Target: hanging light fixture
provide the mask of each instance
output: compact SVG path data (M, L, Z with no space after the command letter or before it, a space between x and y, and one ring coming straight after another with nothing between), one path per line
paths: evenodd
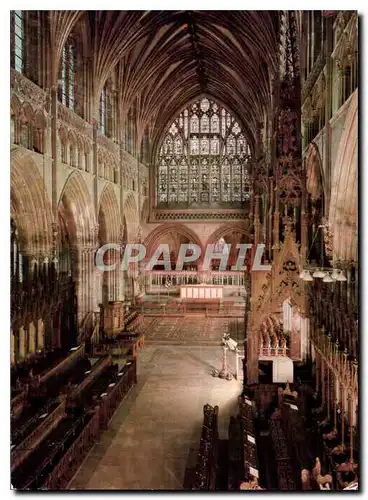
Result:
M309 270L305 270L307 271L304 271L304 275L303 280L306 281L313 281L313 279L312 275L311 275Z
M340 270L338 273L338 275L336 279L338 281L342 282L346 282L347 280L346 276L344 275L343 271Z
M305 281L313 281L314 278L319 278L324 279L326 275L326 272L319 268L316 268L313 273L312 275L310 271L311 270L302 270L299 276L299 278L304 280ZM326 226L322 225L319 225L316 230L311 245L306 261L308 264L308 258L313 247L318 233L320 229L322 229ZM321 243L321 265L323 268L323 246Z
M335 281L334 280L328 272L327 272L324 278L323 277L323 282L327 283L331 283Z
M338 276L339 272L338 269L334 268L336 269L333 269L333 271L331 275L331 277L334 281L338 280Z
M314 277L312 278L324 278L326 274L326 272L317 268L315 272L314 272L312 276Z

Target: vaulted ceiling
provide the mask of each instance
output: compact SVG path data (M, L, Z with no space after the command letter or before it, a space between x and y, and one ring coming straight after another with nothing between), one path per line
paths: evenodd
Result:
M113 68L117 68L121 107L124 113L135 103L137 108L138 128L143 130L148 124L151 128L151 139L155 141L164 127L182 107L203 93L211 96L227 107L239 117L249 141L253 142L257 124L263 120L264 112L270 101L270 81L277 64L277 12L259 11L82 11L69 12L54 14L55 36L60 48L76 22L84 24L84 37L90 49L95 99L99 96L101 89Z

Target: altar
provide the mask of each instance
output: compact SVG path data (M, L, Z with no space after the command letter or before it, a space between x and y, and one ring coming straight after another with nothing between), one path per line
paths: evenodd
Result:
M223 286L219 285L214 285L201 284L197 285L182 285L180 288L180 299L203 300L207 300L216 299L218 300L223 298Z

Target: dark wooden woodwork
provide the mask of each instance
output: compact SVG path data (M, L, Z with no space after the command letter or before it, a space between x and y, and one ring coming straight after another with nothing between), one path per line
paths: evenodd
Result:
M278 477L278 486L281 491L297 490L298 486L295 481L295 477L285 435L283 428L281 416L279 410L276 410L270 420L270 428L273 445L275 453Z
M255 477L259 478L252 473L252 468L255 472L259 470L257 456L256 436L254 422L253 402L246 396L239 398L239 414L241 422L242 431L242 435L244 467L244 481L251 481Z
M76 344L77 338L76 313L75 282L67 275L61 273L57 274L52 263L47 269L43 267L39 269L35 268L33 276L28 278L23 282L12 279L11 284L11 327L15 335L20 327L27 327L32 321L35 325L39 319L42 319L45 325L45 329L49 321L54 325L57 323L59 329L52 330L55 337L49 338L45 330L45 349L50 349L56 347L69 348ZM62 329L62 335L60 335L60 329Z
M203 409L204 415L202 429L195 473L195 483L192 488L192 490L214 491L216 487L216 475L218 448L218 442L219 438L218 431L218 406L212 407L210 405L206 404Z
M132 386L137 381L136 374L136 360L128 361L119 373L117 365L112 365L110 358L106 357L98 361L92 369L71 393L65 402L58 409L58 419L48 423L49 427L45 432L41 441L31 448L31 452L14 467L12 473L12 485L17 489L37 489L58 490L65 489L90 448L98 437L101 428L107 428L109 422L115 411Z

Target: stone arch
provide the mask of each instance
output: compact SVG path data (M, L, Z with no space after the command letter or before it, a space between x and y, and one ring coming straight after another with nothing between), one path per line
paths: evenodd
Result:
M78 150L77 159L77 165L79 169L85 170L86 169L85 164L85 144L83 138L80 134L77 134L77 146Z
M22 250L25 254L32 255L42 254L47 255L52 251L52 223L53 219L51 205L43 180L34 161L29 153L16 147L11 153L11 214L15 221L19 234L19 239Z
M239 243L247 243L251 241L250 238L249 233L246 228L242 224L236 223L229 223L231 224L222 225L210 235L207 241L207 245L213 244L214 245L222 239L228 244L231 244L227 267L230 268L236 264L238 254L238 250L235 246ZM251 258L250 257L250 252L248 252L247 259Z
M70 247L71 257L71 273L73 278L78 282L77 295L77 318L79 326L83 326L84 322L92 310L96 307L95 272L95 268L94 257L96 248L97 232L97 225L95 211L88 188L79 170L74 170L67 179L60 197L58 206L59 216L64 222L65 230Z
M106 183L101 195L98 214L98 223L99 227L98 242L99 247L109 243L120 244L121 242L120 214L118 202L112 184ZM119 265L120 254L114 250L106 250L104 258L104 262L109 265L113 264L117 264L115 271L106 271L96 270L96 286L97 302L105 304L110 300L116 300L118 293L119 273L120 269Z
M146 223L148 222L149 214L149 203L147 197L143 202L142 207L140 213L140 219L141 223Z
M197 244L201 249L201 255L203 255L203 247L198 237L195 232L183 224L178 223L166 224L166 223L159 226L150 233L146 238L144 242L146 249L146 256L149 257L153 254L159 243L160 239L164 238L169 233L179 234L183 236L188 239L192 243Z
M61 161L63 163L67 163L67 154L68 134L67 129L63 126L59 126L58 133L57 137L58 161Z
M104 188L101 195L98 214L99 228L99 243L104 244L110 242L119 243L120 239L120 227L119 206L112 184L107 183Z
M27 149L32 149L33 147L32 129L33 121L33 107L26 101L22 103L19 114L19 120L18 124L19 128L19 141L20 145L21 145Z
M59 200L59 210L62 210L66 218L66 222L70 239L73 246L90 246L95 244L95 229L97 225L95 213L94 209L88 188L81 174L75 170L68 178L65 184Z
M19 144L19 117L20 113L21 103L17 96L13 93L11 96L11 106L10 110L11 126L11 144Z
M216 244L220 238L226 238L230 233L238 232L242 234L247 238L249 238L249 232L246 227L241 224L237 223L231 223L229 224L223 225L217 229L208 237L207 244Z
M13 93L12 92L11 99L11 110L16 114L18 114L21 107L21 103L18 97Z
M124 203L123 214L125 216L127 233L126 238L127 243L136 243L138 236L139 220L139 216L137 204L133 193L130 192L127 197Z
M271 313L265 315L259 327L259 348L261 356L277 356L281 355L286 356L289 352L291 346L290 341L290 336L284 332L282 324L275 314Z
M37 110L34 115L33 124L33 149L40 154L44 154L44 141L45 133L47 126L47 119L44 110Z
M69 164L74 167L76 167L78 162L78 143L76 134L73 131L69 130L68 133L68 143L69 155L68 153Z
M329 213L329 226L333 235L333 259L342 261L357 260L357 216L358 202L357 169L357 157L358 145L357 141L358 133L358 94L357 90L353 95L345 122L344 131L341 138L338 149L336 162L334 166L333 175L331 186L331 199Z
M31 124L33 121L33 113L34 115L33 109L30 103L26 101L25 100L21 106L21 108L22 118L24 122Z
M307 190L313 200L320 199L325 200L325 181L323 169L322 160L318 148L316 144L312 142L309 148L306 160L307 186Z

